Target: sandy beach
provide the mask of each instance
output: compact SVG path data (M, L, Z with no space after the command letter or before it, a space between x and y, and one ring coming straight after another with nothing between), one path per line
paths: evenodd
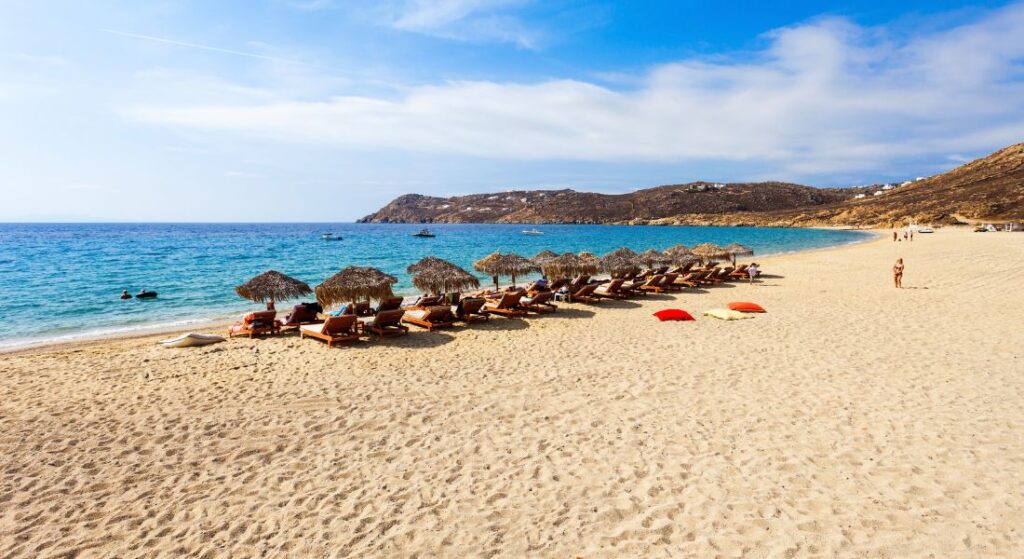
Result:
M764 281L598 305L563 305L555 315L477 325L334 349L293 335L172 351L155 345L158 336L42 348L0 355L0 555L15 557L287 556L314 557L1007 557L1024 555L1024 254L1024 235L944 229L909 243L884 238L858 245L763 259ZM750 320L659 323L650 313L675 306L697 314L730 301L756 301L769 311ZM903 291L893 288L890 269L897 256L907 261Z

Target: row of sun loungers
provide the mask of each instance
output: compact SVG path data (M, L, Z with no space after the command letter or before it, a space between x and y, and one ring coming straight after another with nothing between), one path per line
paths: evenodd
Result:
M411 324L432 331L453 326L459 322L468 324L489 320L493 315L512 319L557 312L555 300L557 294L570 301L591 304L607 299L625 299L650 293L663 293L718 284L748 278L745 264L737 268L708 266L696 269L688 266L671 270L667 267L643 271L627 276L594 283L588 275L571 280L557 280L545 288L535 283L524 289L495 292L482 292L477 296L462 298L457 305L446 304L442 296L423 296L413 305L403 306L401 297L386 298L374 309L366 302L347 305L341 315L321 315L319 305L312 304L296 305L284 321L276 320L276 311L263 311L251 313L229 330L229 336L256 336L274 334L289 330L297 330L302 338L307 337L325 341L329 347L358 340L366 336L388 337L406 335Z

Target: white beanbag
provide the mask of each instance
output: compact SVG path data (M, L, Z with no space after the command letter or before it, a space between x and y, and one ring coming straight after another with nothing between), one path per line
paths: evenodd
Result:
M712 317L724 320L736 320L753 318L752 315L732 310L718 308L720 309L712 309L702 313L706 316Z

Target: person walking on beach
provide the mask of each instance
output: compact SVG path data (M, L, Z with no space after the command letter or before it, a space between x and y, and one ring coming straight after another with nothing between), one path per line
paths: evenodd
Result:
M893 234L893 242L897 242L898 240L898 234L894 229Z
M913 242L913 238L914 234L912 229L909 233L909 241Z
M899 258L896 263L893 267L894 281L896 288L902 288L902 278L904 270L904 266L903 259Z
M748 267L747 271L750 283L752 284L756 276L759 275L759 268L757 262L751 263Z

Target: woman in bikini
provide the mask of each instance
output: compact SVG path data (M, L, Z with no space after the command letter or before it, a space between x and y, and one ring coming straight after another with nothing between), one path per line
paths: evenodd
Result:
M903 259L899 258L896 263L893 267L894 281L896 288L902 288L902 278L904 270L904 266Z

